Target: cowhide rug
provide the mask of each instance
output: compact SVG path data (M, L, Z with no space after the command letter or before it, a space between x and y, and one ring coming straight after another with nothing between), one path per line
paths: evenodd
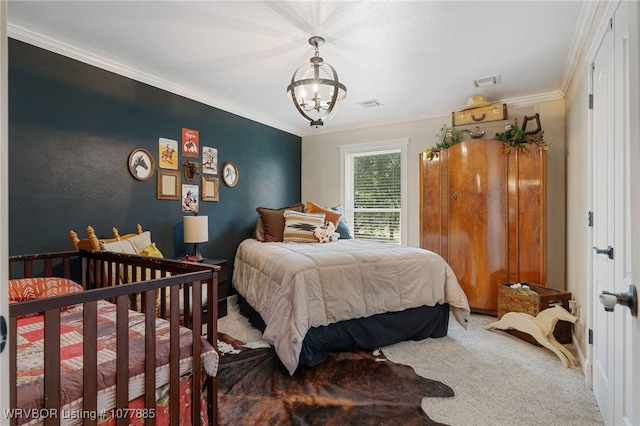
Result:
M453 397L454 391L442 383L418 376L411 367L390 362L382 353L376 356L369 352L359 351L332 354L326 362L311 368L299 367L293 376L289 375L272 348L252 349L241 347L245 344L219 332L219 338L241 352L233 354L227 353L221 355L218 375L219 397L219 425L423 425L440 424L431 420L421 408L422 397Z

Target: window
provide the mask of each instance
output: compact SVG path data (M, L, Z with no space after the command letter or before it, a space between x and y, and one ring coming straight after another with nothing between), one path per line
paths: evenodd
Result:
M340 146L341 160L341 195L344 212L351 227L355 238L374 240L401 245L406 239L406 149L409 139L404 139Z

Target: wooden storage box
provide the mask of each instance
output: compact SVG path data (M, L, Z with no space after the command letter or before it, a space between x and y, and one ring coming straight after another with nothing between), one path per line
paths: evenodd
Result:
M532 291L511 288L509 284L498 284L498 319L508 312L524 312L535 317L540 311L559 304L569 312L569 301L572 297L571 293L549 288L539 285L531 283L520 283L529 286ZM571 323L564 321L558 321L554 331L554 336L558 342L564 344L572 342L571 335ZM516 330L508 330L509 333L528 342L538 346L542 346L531 336Z
M506 104L495 104L491 105L452 112L452 125L455 126L490 122L494 121L507 120L508 116Z

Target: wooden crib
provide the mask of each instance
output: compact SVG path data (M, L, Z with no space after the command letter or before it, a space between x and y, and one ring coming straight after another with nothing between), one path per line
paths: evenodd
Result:
M217 266L102 251L81 251L13 256L9 259L9 284L31 277L61 277L73 280L84 287L84 291L14 303L9 305L10 390L11 424L18 425L41 418L43 424L75 424L64 416L84 416L77 424L95 424L106 419L108 424L161 424L156 393L162 384L167 391L168 401L162 409L167 412L169 424L178 424L185 414L180 407L181 398L189 398L190 416L193 423L217 423L217 314ZM64 347L67 343L66 330L71 327L71 317L81 324L76 351L81 347L79 371L68 372ZM18 354L19 347L31 357L36 347L41 347L42 369L35 378L33 365L24 366L25 353ZM77 397L70 401L68 385L65 380L73 374L80 375L82 385ZM114 347L105 350L102 333L108 322L113 322ZM25 381L37 384L37 395L25 397ZM24 343L33 337L34 327L43 334L38 344ZM130 396L134 378L143 390ZM104 351L115 357L107 363L101 359ZM25 406L22 401L35 397L36 405ZM140 343L144 355L135 352L136 342ZM206 306L202 306L202 291L207 291ZM142 366L132 367L137 358L143 359ZM113 321L107 321L103 310L113 316ZM100 288L92 288L91 283L100 283Z

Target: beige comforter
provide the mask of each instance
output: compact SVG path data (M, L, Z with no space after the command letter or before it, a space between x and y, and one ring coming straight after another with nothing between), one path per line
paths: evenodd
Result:
M339 321L422 306L449 303L456 319L465 329L470 311L467 299L451 268L439 255L423 249L352 239L323 244L319 243L267 243L249 239L241 242L236 254L233 276L233 285L264 319L266 326L264 337L275 349L280 359L291 374L296 370L303 340L309 328L327 325Z

